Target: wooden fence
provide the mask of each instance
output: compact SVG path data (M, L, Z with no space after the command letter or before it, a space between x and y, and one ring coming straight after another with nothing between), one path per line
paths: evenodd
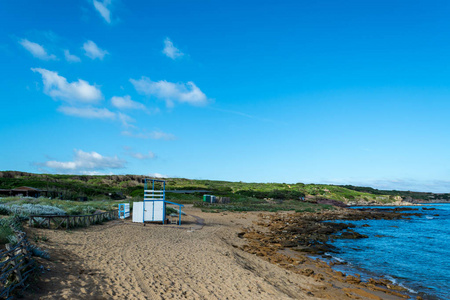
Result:
M39 268L32 257L32 250L30 245L24 232L16 232L16 235L18 242L15 246L11 246L11 244L6 244L6 250L0 250L0 299L11 299L13 291L19 288L25 288L25 281Z
M30 226L46 228L50 228L59 229L61 228L66 229L78 227L85 227L93 224L97 224L101 223L105 221L116 219L118 218L118 210L111 211L93 214L89 215L30 215L29 222Z

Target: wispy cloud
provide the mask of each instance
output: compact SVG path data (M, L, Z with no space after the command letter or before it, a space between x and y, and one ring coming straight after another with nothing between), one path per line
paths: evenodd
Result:
M167 133L160 131L144 132L138 133L134 133L130 131L122 131L122 135L136 138L145 139L155 139L170 140L174 140L177 138L172 134Z
M109 52L98 47L93 41L89 40L83 44L83 48L85 51L85 55L92 59L97 59L103 60L104 56L108 54L109 54Z
M154 159L156 156L153 152L149 151L147 154L143 154L138 152L132 153L130 153L131 156L137 159L142 160L150 159Z
M52 54L48 54L44 47L36 43L30 41L26 39L21 39L19 42L26 50L30 52L33 56L42 60L56 60L57 58L56 56Z
M81 62L81 60L78 56L70 54L69 50L64 50L64 53L66 61L71 62Z
M111 157L104 156L94 151L90 152L85 152L81 150L74 149L74 157L73 161L59 161L53 160L37 164L51 169L59 172L68 173L81 173L85 174L88 172L95 172L108 169L120 169L125 167L126 161L115 156Z
M66 78L59 76L57 72L52 71L40 68L31 68L32 71L40 73L42 76L44 87L44 92L48 95L55 99L60 99L68 102L95 103L103 98L101 91L96 87L81 79L69 83Z
M136 120L125 114L119 112L118 115L118 117L123 126L127 128L132 127L134 128L137 127L129 123L133 123L137 121Z
M174 46L172 41L167 37L164 41L164 48L162 52L164 54L168 57L174 60L183 56L184 54L184 53Z
M106 108L86 107L63 106L58 108L58 111L66 115L71 116L82 118L90 119L111 120L115 120L121 123L123 127L128 128L136 128L136 126L130 123L134 123L137 121L129 116L123 113L119 112L112 112Z
M67 115L84 118L93 119L116 119L116 113L112 112L105 108L101 108L85 107L81 108L77 107L71 107L63 106L58 108L58 112L59 111Z
M151 159L155 159L156 157L155 153L151 152L153 151L149 151L146 153L134 152L131 147L129 147L125 146L124 148L126 152L126 154L134 158L141 160Z
M119 109L139 109L144 110L147 108L143 104L132 100L130 96L126 95L127 96L121 97L115 96L111 98L111 101L112 105Z
M130 79L130 81L138 92L148 96L153 96L159 99L166 101L166 105L169 107L173 107L175 102L184 103L199 106L205 105L208 103L208 99L204 93L191 81L184 83L174 83L163 80L155 82L146 77L142 77L140 80Z
M107 23L110 24L111 22L111 12L109 8L108 8L111 4L111 0L105 0L102 2L94 0L93 0L93 4L95 8L100 14Z

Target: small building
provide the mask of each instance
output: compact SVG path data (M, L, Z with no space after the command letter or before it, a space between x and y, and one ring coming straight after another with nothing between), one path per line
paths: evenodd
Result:
M167 203L179 206L179 217L178 224L181 225L181 209L184 205L168 201L165 198L165 181L161 180L145 179L144 198L142 202L133 202L133 210L132 221L141 223L150 222L161 222L165 224L167 220L165 210L166 212L166 205ZM151 189L147 184L151 182ZM161 187L155 187L155 183Z
M38 198L38 197L46 195L47 191L44 191L36 188L24 186L23 186L12 189L0 189L0 195L7 196L16 196L33 197Z
M212 203L216 203L216 196L212 195L203 195L203 202Z

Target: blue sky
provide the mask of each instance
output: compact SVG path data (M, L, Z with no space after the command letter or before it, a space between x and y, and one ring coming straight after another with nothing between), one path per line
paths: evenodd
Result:
M447 115L450 110L450 25L448 1L229 1L18 1L0 2L0 86L2 91L0 133L0 169L52 173L89 174L156 174L175 177L255 182L323 183L364 185L380 188L443 192L450 192L450 120Z

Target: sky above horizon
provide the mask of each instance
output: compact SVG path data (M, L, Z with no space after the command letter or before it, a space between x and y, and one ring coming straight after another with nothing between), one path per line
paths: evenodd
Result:
M351 184L386 189L441 192L450 192L450 162L449 158L450 106L450 2L446 1L126 1L111 0L97 1L17 1L0 1L0 86L2 91L0 133L0 170L13 170L42 173L85 174L132 174L250 182L265 182Z

